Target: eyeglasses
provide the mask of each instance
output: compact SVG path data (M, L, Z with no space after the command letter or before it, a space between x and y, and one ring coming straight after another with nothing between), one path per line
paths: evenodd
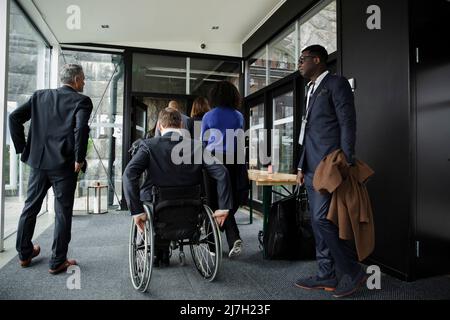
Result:
M299 65L305 64L304 63L307 58L314 58L317 56L301 56L298 61Z

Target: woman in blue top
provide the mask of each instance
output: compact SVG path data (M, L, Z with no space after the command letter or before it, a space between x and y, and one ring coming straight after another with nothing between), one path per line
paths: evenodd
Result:
M237 141L234 137L235 130L244 130L244 118L241 112L237 110L240 106L241 101L241 97L236 87L231 82L223 81L215 84L211 89L209 96L209 101L213 109L204 115L202 123L202 141L207 141L206 148L223 161L225 166L229 172L232 185L233 197L233 207L223 226L229 247L229 256L230 258L240 255L242 248L242 242L234 215L242 203L242 196L249 187L247 170L245 164L237 162L237 148L245 148L245 146L237 145ZM210 199L210 204L214 210L215 204L215 199ZM231 130L233 136L226 138L227 130ZM207 187L208 190L215 190L213 184ZM216 194L211 191L213 197ZM226 161L232 159L232 161Z
M226 130L233 130L244 129L244 116L234 107L237 102L234 102L231 107L224 104L230 105L231 101L217 101L218 105L211 104L214 109L206 113L203 118L202 125L202 136L203 138L207 137L207 148L212 151L213 150L217 151L221 150L224 154L229 153L235 154L236 150L236 142L231 145L227 145ZM211 134L205 135L209 129ZM210 99L214 99L212 96ZM230 83L231 86L235 87Z

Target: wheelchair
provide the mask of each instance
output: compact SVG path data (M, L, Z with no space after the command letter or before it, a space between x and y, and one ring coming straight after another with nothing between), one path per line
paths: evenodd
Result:
M222 261L221 233L211 210L206 204L206 200L202 195L202 187L199 185L190 187L152 187L152 201L144 204L144 208L147 215L144 232L141 233L132 219L129 242L129 266L131 281L134 288L139 291L146 292L149 286L152 274L156 248L155 240L162 240L170 243L170 252L179 248L179 261L181 265L185 264L184 246L189 246L194 265L202 277L211 283L216 277Z

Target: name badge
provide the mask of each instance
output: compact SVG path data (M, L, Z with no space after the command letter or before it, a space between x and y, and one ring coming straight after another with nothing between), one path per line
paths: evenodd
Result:
M305 136L306 126L308 122L305 118L302 119L301 130L299 140L299 144L303 146Z

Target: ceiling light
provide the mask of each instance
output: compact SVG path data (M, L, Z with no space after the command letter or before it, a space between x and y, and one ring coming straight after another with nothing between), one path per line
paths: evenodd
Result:
M219 28L219 26L212 26L212 30L218 30Z
M106 25L102 25L100 26L104 29L109 29L109 25L105 24Z

